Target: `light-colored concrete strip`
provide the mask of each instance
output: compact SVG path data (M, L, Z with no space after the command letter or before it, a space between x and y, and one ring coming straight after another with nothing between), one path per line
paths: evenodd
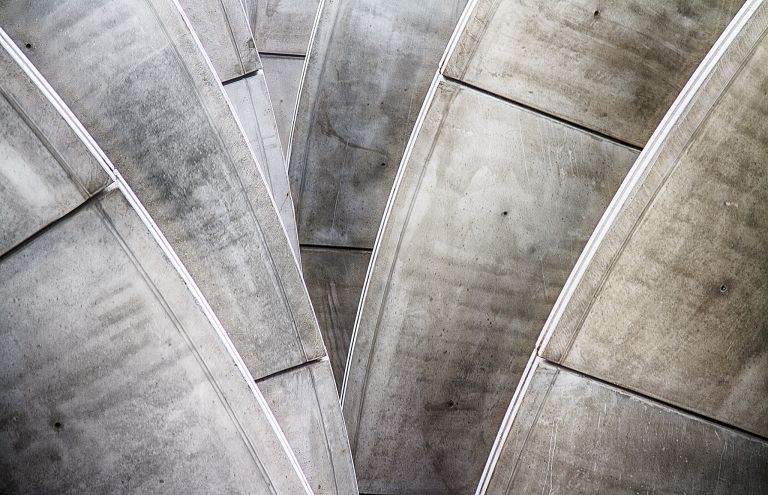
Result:
M249 20L259 51L277 54L296 55L306 55L315 17L321 0L245 0Z
M570 278L548 324L548 342L543 352L544 357L594 376L755 433L768 438L768 301L766 251L768 247L768 104L766 98L768 55L768 5L750 1L678 100L614 199Z
M287 57L279 55L262 54L261 58L265 75L268 79L273 107L283 149L287 152L287 145L290 139L298 97L302 73L305 61L303 57Z

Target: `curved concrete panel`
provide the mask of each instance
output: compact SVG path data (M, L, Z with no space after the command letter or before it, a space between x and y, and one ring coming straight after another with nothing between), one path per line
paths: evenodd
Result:
M320 0L245 0L249 20L258 49L272 54L295 55L306 55L308 46Z
M765 163L768 150L768 103L766 99L768 55L768 7L761 3L752 16L733 27L733 36L722 40L657 132L609 209L577 266L549 324L550 337L542 355L550 360L768 438L768 299L766 253L768 243L768 174Z
M392 1L360 0L349 1L331 0L322 3L305 71L289 154L289 172L295 204L300 244L313 250L326 249L325 258L337 257L336 265L357 263L354 271L366 270L364 258L348 254L348 250L371 250L407 139L427 91L432 74L467 0ZM339 357L345 356L352 331L351 325L344 328L320 326L329 348L341 349ZM361 286L337 309L341 321L352 321L357 308ZM311 294L325 294L325 287L346 284L341 274L332 274L331 279L309 280ZM313 300L315 306L323 306L324 300ZM334 369L341 369L344 363L334 362Z
M650 134L656 122L636 115L661 115L737 7L721 2L719 15L689 2L653 2L654 14L639 5L615 19L609 6L596 17L593 10L571 10L581 2L551 2L544 6L512 1L477 2L470 7L447 58L445 73L435 80L401 166L369 269L345 378L343 404L361 490L376 493L465 493L475 488L497 432L555 299L595 226L640 151L626 142ZM551 76L600 91L588 81L599 73L630 88L653 85L657 98L637 101L634 91L598 94L592 100L575 91L544 98L542 106L510 98L470 70L458 73L455 68L484 62L488 78L504 77L503 88L520 86L524 95L538 95L551 79L508 68L538 64L554 73L576 49L581 54L572 70ZM641 64L627 64L624 57L647 50L661 53L674 47L673 69L653 72ZM588 120L571 122L566 109L590 104L599 99L607 119L594 129ZM695 31L698 44L668 36L670 22L679 30ZM594 38L613 41L588 50L579 45ZM550 18L541 29L532 20L540 9ZM606 127L633 130L616 138L605 132ZM495 44L511 32L522 41ZM538 47L535 58L524 54L527 46ZM574 28L557 30L553 26L564 24ZM624 109L644 105L634 113ZM622 127L611 123L623 118Z
M243 5L240 0L216 0L202 1L180 0L181 4L224 86L251 147L264 180L274 200L294 252L299 257L298 241L293 204L288 183L287 166L283 153L276 120L259 55L256 49Z
M75 0L68 2L17 2L0 4L0 22L63 97L119 169L189 271L236 346L253 377L263 384L285 371L325 358L325 351L304 284L270 196L258 172L253 155L205 55L176 3L169 0L115 0L107 4ZM329 429L313 431L333 459L333 465L307 466L310 483L322 468L338 473L341 493L357 490L342 474L353 469L348 449L334 447L346 444L338 401L326 396L319 406L314 394L297 400L290 414L311 417L322 411ZM297 457L322 458L323 453L297 453ZM290 418L277 418L287 424Z

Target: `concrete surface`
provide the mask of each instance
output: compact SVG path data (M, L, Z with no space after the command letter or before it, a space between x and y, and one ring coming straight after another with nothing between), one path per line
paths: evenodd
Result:
M630 494L647 493L670 494L768 494L768 443L621 390L540 360L535 365L528 389L521 405L487 493L492 494L542 493L575 494Z
M208 0L204 1L181 0L181 5L223 84L255 157L257 164L269 191L272 195L294 252L299 257L298 241L293 204L288 183L287 166L283 152L271 100L262 66L254 42L244 7L240 0Z
M545 321L579 254L640 149L624 142L643 143L680 89L736 8L721 1L719 14L701 2L652 5L658 14L635 2L589 10L589 19L581 22L572 9L581 2L552 2L536 7L514 1L478 2L469 10L466 27L450 50L444 76L437 77L409 146L377 241L354 333L343 393L343 405L362 492L376 493L466 493L475 490L500 425ZM625 63L649 49L675 69L651 70L643 63ZM569 120L577 110L588 116L595 102L610 102L599 125L582 116ZM697 35L680 47L668 30L676 23ZM634 98L634 87L653 87L654 98ZM503 91L520 87L521 99ZM523 70L534 63L543 75ZM570 90L588 87L590 97ZM604 76L611 83L593 84L592 80ZM533 96L553 107L534 105ZM619 102L613 84L622 89ZM674 56L663 58L670 46ZM535 49L535 58L523 53ZM498 80L500 90L488 82Z
M273 204L251 152L218 81L174 1L115 0L108 2L66 1L0 3L0 22L72 109L126 179L183 262L225 328L254 378L261 379L324 357L325 350L300 272ZM330 428L323 432L340 445L346 442L338 401L325 401L323 412ZM313 416L317 414L316 402L297 403L290 414ZM335 462L351 466L351 456L346 449ZM357 486L341 485L340 493L354 492Z
M747 20L720 60L700 76L705 83L686 92L664 128L657 133L601 224L599 240L595 238L576 269L554 319L550 323L551 336L543 356L562 364L768 438L768 287L768 266L765 255L768 245L768 175L765 158L768 153L768 73L768 6L761 5L751 19Z
M544 3L500 0L480 0L445 70L447 76L638 146L643 146L698 64L742 4L744 0L633 0L605 3L588 0L557 0Z
M83 144L66 133L66 123L4 50L0 48L0 71L4 75L0 80L0 168L0 203L4 206L0 211L0 256L46 225L68 213L92 195L107 185L109 177L86 151Z
M185 285L137 215L118 190L97 197L0 260L0 383L0 492L5 493L210 493L212 488L230 493L304 493L299 475L286 456L264 412L222 342Z
M297 102L304 62L304 57L300 57L276 55L262 55L261 59L264 69L265 76L269 80L270 93L281 142L285 153L287 154L287 146L290 139Z
M341 390L347 356L360 297L360 290L364 281L370 258L370 252L366 250L344 250L304 247L302 261L304 276L323 335L338 390Z
M249 21L256 41L256 45L260 51L273 54L306 55L307 49L320 0L245 0Z

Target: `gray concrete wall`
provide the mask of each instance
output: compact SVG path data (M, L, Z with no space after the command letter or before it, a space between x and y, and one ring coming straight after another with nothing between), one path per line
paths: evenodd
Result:
M189 271L237 348L253 377L264 383L283 372L324 358L325 350L304 284L281 223L246 140L219 83L199 45L174 1L116 0L105 6L97 2L15 2L0 5L0 23L23 49L84 124L124 176ZM320 403L312 396L296 401L290 415L321 416L326 417L325 428L312 431L324 443L343 447L330 447L340 493L355 492L354 478L342 476L353 469L337 400L326 396ZM331 369L325 369L327 379L332 382ZM277 418L287 424L289 418Z
M588 239L646 139L738 7L737 3L675 2L630 2L623 6L595 6L580 2L550 2L543 6L510 1L475 1L428 98L401 166L369 270L345 378L343 403L361 490L373 493L465 493L474 491L508 407L551 308Z
M339 258L333 264L339 266L355 263L354 272L364 271L367 263L365 257L350 255L349 251L365 250L370 253L405 146L437 65L466 0L414 2L409 0L384 2L369 0L342 1L332 0L323 3L305 71L289 158L289 172L296 209L300 243L304 249L325 250L324 259ZM328 287L346 285L348 294L335 309L339 315L338 321L353 322L362 286L352 289L340 271L322 279L307 277L315 305L323 306ZM329 347L339 349L338 358L345 357L353 328L333 325L320 327ZM334 369L342 369L344 362L333 362Z

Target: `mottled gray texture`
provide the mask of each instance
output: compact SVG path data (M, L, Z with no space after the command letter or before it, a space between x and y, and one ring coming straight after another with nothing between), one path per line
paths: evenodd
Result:
M545 2L526 0L480 0L446 68L446 75L639 146L644 144L693 71L742 4L744 0L631 0L604 3L591 0L552 0Z
M487 492L491 494L619 494L634 495L640 493L705 495L755 495L768 493L768 443L625 392L541 361L536 365L527 391Z
M0 254L4 253L46 225L69 212L109 182L109 177L69 130L68 125L5 51L0 48L0 71L4 75L0 79L0 205Z
M305 247L302 251L302 261L305 281L316 312L338 389L341 389L354 324L361 292L369 262L371 253L365 250L342 250L334 248L313 248Z
M262 60L265 75L267 79L276 120L283 149L286 153L291 134L304 63L304 58L296 57L284 57L268 55L263 55Z
M0 415L0 492L14 493L210 493L212 487L230 493L303 493L297 472L293 469L263 411L220 339L153 238L119 192L112 192L93 201L0 261Z
M439 84L402 175L386 228L382 231L356 334L343 403L362 491L373 493L467 493L474 489L513 392L557 294L607 204L637 155L634 150L451 82Z
M256 45L260 51L275 53L305 55L311 34L313 25L320 0L244 0L247 8L250 24L256 40Z

